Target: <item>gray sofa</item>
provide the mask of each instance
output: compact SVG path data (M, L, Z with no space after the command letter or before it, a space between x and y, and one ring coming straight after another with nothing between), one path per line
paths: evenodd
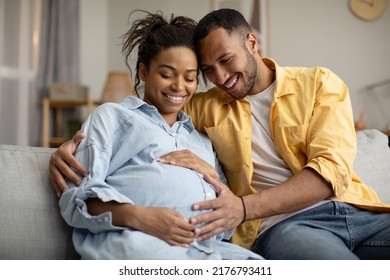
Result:
M58 207L58 200L50 183L48 167L49 158L54 149L33 147L27 147L4 145L0 145L0 259L23 259L27 260L38 259L76 259L80 258L73 248L71 237L71 229L65 224L60 215ZM357 172L369 185L374 186L384 201L390 203L390 149L388 145L388 137L377 130L366 130L357 133L358 151L354 167Z

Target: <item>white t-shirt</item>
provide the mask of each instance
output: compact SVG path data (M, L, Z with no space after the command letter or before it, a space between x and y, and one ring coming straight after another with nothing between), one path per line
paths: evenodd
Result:
M271 131L270 122L270 114L272 101L275 88L275 82L265 90L255 95L246 96L246 99L251 103L252 125L252 149L251 153L254 170L252 178L252 186L259 192L264 191L263 190L280 184L286 181L293 175L290 169L286 164L277 151L274 144ZM285 219L298 213L319 205L326 201L322 201L300 211L263 218L259 230L259 235L274 225Z

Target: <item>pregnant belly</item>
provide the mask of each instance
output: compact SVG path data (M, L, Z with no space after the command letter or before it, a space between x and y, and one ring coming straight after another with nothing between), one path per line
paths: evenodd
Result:
M106 179L107 183L114 187L123 194L130 198L136 204L148 207L167 207L175 210L182 214L184 218L189 218L201 212L192 210L192 205L197 202L212 199L216 197L214 189L203 179L201 175L191 169L157 163L153 163L145 166L134 166L121 169Z

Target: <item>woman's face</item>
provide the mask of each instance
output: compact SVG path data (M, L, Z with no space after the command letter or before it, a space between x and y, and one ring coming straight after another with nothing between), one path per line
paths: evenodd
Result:
M146 69L145 65L140 64L139 75L145 84L144 101L156 107L167 123L171 126L177 119L177 114L190 99L196 90L198 81L197 72L197 62L195 53L191 50L185 47L175 47L163 51L152 61L149 69Z

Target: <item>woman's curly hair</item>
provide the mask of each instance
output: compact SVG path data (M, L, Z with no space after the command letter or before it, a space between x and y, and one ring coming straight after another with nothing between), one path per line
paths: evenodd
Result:
M141 12L146 14L146 17L134 21L131 27L126 33L122 35L122 54L124 55L126 64L131 73L130 61L130 55L137 45L138 47L138 52L135 73L135 90L138 96L137 86L139 85L140 81L138 74L140 64L143 63L148 70L151 62L161 51L174 47L186 47L196 53L194 42L194 32L197 22L187 17L181 16L175 17L172 13L170 20L165 19L161 11L154 13L142 10L135 10L129 14L129 18L134 12Z

